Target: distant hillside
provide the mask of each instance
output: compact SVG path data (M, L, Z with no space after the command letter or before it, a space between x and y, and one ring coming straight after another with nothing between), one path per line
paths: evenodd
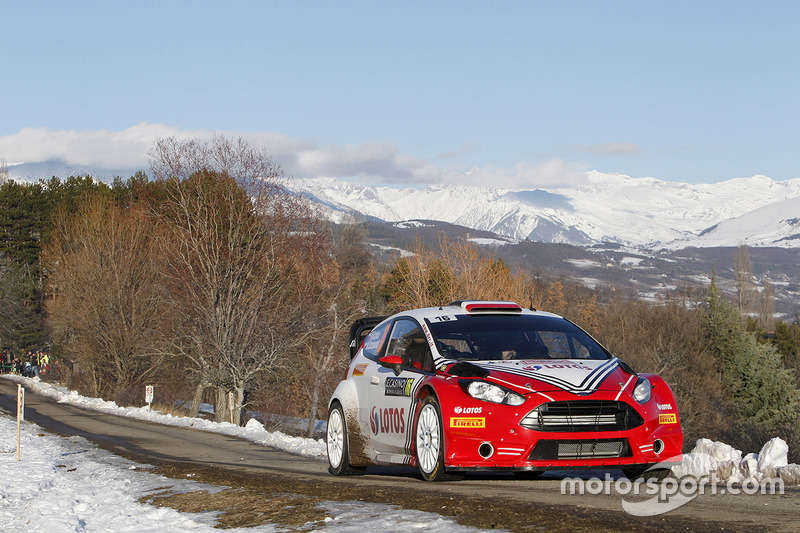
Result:
M583 247L559 243L545 243L530 241L515 241L502 236L457 225L429 220L418 220L390 223L373 220L364 224L367 243L378 260L391 264L398 255L408 253L417 239L429 247L435 247L443 233L452 239L464 237L482 247L487 253L501 258L512 268L523 268L547 279L563 279L580 283L588 287L616 291L630 291L642 298L652 300L679 289L688 288L707 289L713 272L721 289L732 295L736 292L734 268L737 249L733 247L690 248L652 252L644 252L614 243ZM758 284L764 279L768 280L774 292L776 311L786 318L800 317L800 249L792 248L762 247L749 249L753 272Z

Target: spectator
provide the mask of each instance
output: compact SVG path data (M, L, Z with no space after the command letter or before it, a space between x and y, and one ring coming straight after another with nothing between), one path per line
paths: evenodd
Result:
M2 364L2 369L0 370L4 373L9 373L13 372L14 366L14 361L13 356L10 350L4 350L2 353L2 357L0 360L0 364Z

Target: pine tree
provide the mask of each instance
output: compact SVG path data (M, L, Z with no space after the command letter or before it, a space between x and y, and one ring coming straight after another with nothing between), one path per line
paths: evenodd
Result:
M735 308L723 298L713 279L704 319L704 334L710 350L719 360L724 381L737 410L736 429L743 435L761 443L777 433L784 433L784 437L794 434L797 417L800 412L792 375L784 367L780 355L773 345L759 343L755 336L748 332L744 321Z

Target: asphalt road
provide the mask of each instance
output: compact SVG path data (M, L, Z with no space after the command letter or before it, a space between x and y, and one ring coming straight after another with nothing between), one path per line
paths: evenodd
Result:
M327 499L360 500L393 504L452 516L466 524L503 528L515 531L551 530L562 531L800 531L800 490L786 487L783 494L704 494L669 512L651 517L632 516L623 510L622 501L650 501L644 507L661 509L646 493L637 498L618 493L612 483L608 494L562 495L562 479L572 474L554 472L536 480L521 480L505 475L471 476L455 481L433 483L423 482L413 469L368 469L366 475L340 478L329 475L326 462L297 456L237 438L192 429L161 425L82 409L26 391L25 419L55 434L81 436L112 452L145 463L167 466L176 473L202 471L212 478L270 487L277 491L299 492ZM0 378L0 409L16 413L16 383Z

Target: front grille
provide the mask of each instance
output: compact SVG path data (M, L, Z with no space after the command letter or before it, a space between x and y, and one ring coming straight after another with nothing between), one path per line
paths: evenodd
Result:
M596 459L627 457L633 456L627 439L588 439L586 440L540 440L529 456L529 460L539 460Z
M631 429L637 427L643 423L641 416L627 403L615 401L578 400L574 401L551 402L540 405L525 416L520 423L523 427L540 431L565 432L618 431Z

